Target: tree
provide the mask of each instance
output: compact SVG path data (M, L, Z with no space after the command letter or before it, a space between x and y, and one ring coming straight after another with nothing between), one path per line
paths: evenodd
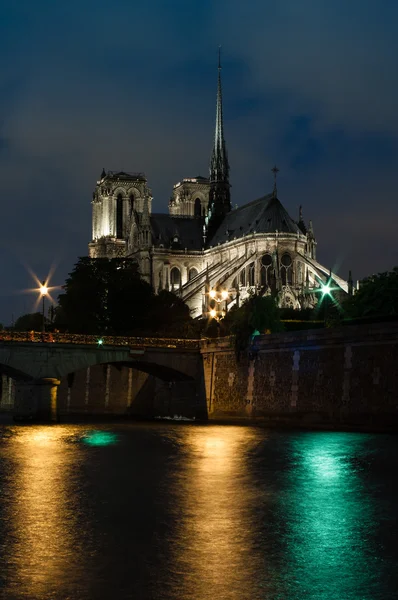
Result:
M190 316L190 309L184 301L174 293L166 290L162 290L154 297L151 309L148 316L149 321L153 330L157 331L162 335L171 335L176 336L180 335L184 337L196 337L195 332L194 321Z
M39 312L34 313L30 313L20 316L16 321L13 328L17 331L41 331L43 323L43 315Z
M172 335L192 320L187 306L181 299L171 292L161 291L157 297L149 284L140 277L135 261L123 258L105 259L96 259L85 257L79 259L64 286L65 292L59 296L59 305L55 313L55 326L71 332L104 335L126 335L149 334Z
M99 334L126 334L143 324L142 312L146 313L146 308L152 297L151 287L144 281L140 277L135 263L131 260L118 258L112 259L82 257L78 262L66 282L64 288L65 292L59 296L59 308L56 312L55 319L55 325L71 332Z
M345 301L343 305L343 309L348 317L357 318L363 317L368 318L373 317L394 316L398 316L398 267L394 267L392 271L380 273L369 277L360 282L359 290Z
M273 333L283 330L283 325L280 320L279 313L274 297L270 296L261 296L253 295L244 302L240 308L231 310L227 315L222 324L224 328L235 336L235 348L238 358L243 351L248 348L251 338L255 332L264 333L268 332Z

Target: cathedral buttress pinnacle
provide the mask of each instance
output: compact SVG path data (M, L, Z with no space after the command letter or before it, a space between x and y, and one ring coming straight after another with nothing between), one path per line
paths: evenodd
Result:
M218 78L215 131L214 142L210 165L210 184L211 186L209 198L209 212L208 216L209 224L214 229L219 225L222 219L231 209L230 193L229 174L229 164L224 136L223 125L222 89L221 80L221 49L219 46L218 67Z

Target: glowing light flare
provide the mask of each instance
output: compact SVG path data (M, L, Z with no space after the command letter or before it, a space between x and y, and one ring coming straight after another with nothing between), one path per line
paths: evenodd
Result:
M321 295L320 302L321 304L325 297L329 297L334 304L338 305L337 300L333 296L332 291L338 291L339 287L332 285L333 281L330 276L325 284L320 278L317 278L319 283L319 288L312 291L315 293L320 293Z
M325 284L321 283L321 289L323 296L328 295L329 295L330 297L332 288L330 286L330 281L329 281Z
M97 344L100 345L98 346L103 345L103 343L104 343L102 338L99 338L97 342Z
M39 306L42 301L44 297L48 299L51 304L56 304L55 300L52 296L51 292L54 292L62 289L62 286L50 286L49 282L53 274L55 269L54 265L52 265L49 272L47 276L43 281L39 280L39 279L29 266L25 264L24 266L28 271L37 285L33 288L29 288L21 290L20 293L32 293L37 294L36 299L34 305L34 313L39 309Z
M214 299L219 303L228 299L229 295L229 293L227 290L223 290L220 292L215 291L217 290L212 289L209 293L210 298Z
M210 315L213 319L214 318L217 316L217 311L213 309L211 310L210 311Z

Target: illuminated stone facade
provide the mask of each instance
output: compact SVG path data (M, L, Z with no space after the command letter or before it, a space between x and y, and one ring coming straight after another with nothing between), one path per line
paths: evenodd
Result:
M318 263L316 259L316 242L311 221L305 225L300 207L297 221L291 218L277 197L276 181L272 193L232 210L230 198L229 165L223 129L221 82L221 67L219 63L215 136L209 178L199 176L182 180L174 186L169 203L169 214L152 214L152 195L144 173L102 172L94 192L92 203L92 240L88 248L91 257L109 257L125 256L136 260L141 274L157 292L164 289L178 293L191 306L193 317L213 311L218 315L245 299L251 293L276 294L279 305L297 308L315 305L318 297L316 293L322 282L330 281L344 293L349 293L351 285ZM228 291L227 300L221 296L221 291Z

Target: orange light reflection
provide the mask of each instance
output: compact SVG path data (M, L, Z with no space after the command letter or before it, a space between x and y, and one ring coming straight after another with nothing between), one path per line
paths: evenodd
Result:
M256 551L253 533L256 529L251 508L257 492L247 466L248 453L256 444L257 432L248 428L236 427L214 427L193 427L187 437L190 466L178 482L181 501L185 507L183 514L179 516L179 534L177 538L175 564L181 579L181 589L187 597L203 600L209 598L209 588L214 598L221 597L227 588L231 591L228 598L235 599L251 596L249 571L255 573L261 559ZM245 569L240 568L245 562Z
M73 474L73 446L65 445L65 438L71 432L62 427L32 426L20 430L15 442L18 446L17 455L15 495L11 516L13 531L13 546L10 550L13 556L14 569L11 578L11 588L15 587L16 597L45 598L51 591L60 588L60 582L68 571L65 566L75 563L76 573L79 569L78 554L79 540L74 539L74 531L78 530L73 512L70 510L69 491ZM69 586L65 580L65 590Z

